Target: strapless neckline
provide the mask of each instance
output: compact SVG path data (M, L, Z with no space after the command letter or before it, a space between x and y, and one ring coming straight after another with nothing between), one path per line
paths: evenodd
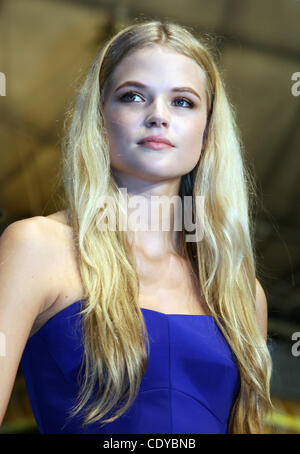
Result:
M140 383L137 398L125 414L111 423L101 427L95 423L82 428L80 415L69 419L70 411L75 405L81 385L82 374L85 364L85 349L81 310L85 307L86 299L81 299L69 304L55 314L37 331L29 338L22 355L21 362L32 410L41 433L100 434L129 434L133 433L164 434L212 434L227 433L229 416L239 390L239 372L234 353L219 327L218 318L199 314L168 314L139 306L145 322L149 343L144 343L147 356L147 365ZM97 385L91 397L99 398Z
M50 324L56 319L63 315L77 305L79 305L85 301L81 299L72 303L61 310L48 319L40 329L33 334L28 338L28 341L32 339L37 335L44 330L44 328ZM191 317L196 318L203 318L204 320L208 318L212 318L214 321L214 317L212 315L200 314L170 314L146 308L140 307L141 311L156 314L163 317L182 317L187 318Z

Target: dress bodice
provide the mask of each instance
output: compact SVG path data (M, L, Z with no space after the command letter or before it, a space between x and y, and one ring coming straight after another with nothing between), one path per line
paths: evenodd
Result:
M83 356L82 320L79 312L84 301L80 300L73 303L48 320L45 325L28 339L21 360L26 385L34 416L41 433L147 434L208 434L227 433L229 416L240 387L240 377L234 355L212 315L201 315L165 314L157 311L141 308L149 338L150 353L146 371L142 379L138 395L132 406L114 422L101 425L93 423L82 429L78 415L70 420L66 419L67 412L74 403L78 390L77 376Z

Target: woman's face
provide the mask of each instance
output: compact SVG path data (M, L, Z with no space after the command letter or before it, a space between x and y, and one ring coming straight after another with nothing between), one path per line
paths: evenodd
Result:
M122 182L126 177L150 182L159 182L181 177L191 171L196 165L200 157L207 117L206 83L204 71L191 59L167 48L157 45L137 50L127 56L117 65L112 74L108 92L106 94L103 113L105 126L107 131L109 144L111 165L115 174L120 176ZM159 136L169 140L174 146L156 150L137 143L142 139L148 136ZM127 81L134 81L145 86L143 87L130 83L125 85ZM176 87L187 87L185 90L175 91ZM194 93L185 91L190 88Z

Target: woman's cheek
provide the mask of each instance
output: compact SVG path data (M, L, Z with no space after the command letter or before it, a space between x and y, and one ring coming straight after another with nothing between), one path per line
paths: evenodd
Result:
M138 126L137 120L130 114L126 115L117 116L114 120L116 126L125 136L129 133L134 133L134 130L137 129L137 124Z

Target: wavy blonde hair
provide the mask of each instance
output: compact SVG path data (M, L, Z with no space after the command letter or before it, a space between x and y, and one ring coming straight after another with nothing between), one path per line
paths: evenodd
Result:
M117 209L119 189L112 175L106 131L102 112L105 90L109 89L110 77L117 64L130 52L153 45L163 45L193 59L205 72L208 115L204 145L199 162L190 173L182 177L179 195L204 195L204 237L199 242L185 242L185 229L180 232L182 254L190 263L210 311L235 355L241 379L241 386L230 415L228 433L264 433L263 421L265 413L273 409L269 391L272 366L270 354L256 319L256 279L253 240L253 226L249 196L254 194L255 183L243 162L242 147L232 109L210 47L204 38L197 39L189 29L180 25L156 20L133 24L118 32L107 41L95 58L73 107L69 113L70 124L63 141L63 173L66 205L77 249L79 268L85 292L85 304L82 311L84 335L84 356L80 372L84 369L77 402L70 412L71 417L82 411L84 425L97 422L106 424L120 417L134 402L148 363L149 343L145 322L139 304L139 281L135 262L131 255L126 233L119 229L103 231L96 228L99 197L111 196ZM103 419L109 412L111 417Z

